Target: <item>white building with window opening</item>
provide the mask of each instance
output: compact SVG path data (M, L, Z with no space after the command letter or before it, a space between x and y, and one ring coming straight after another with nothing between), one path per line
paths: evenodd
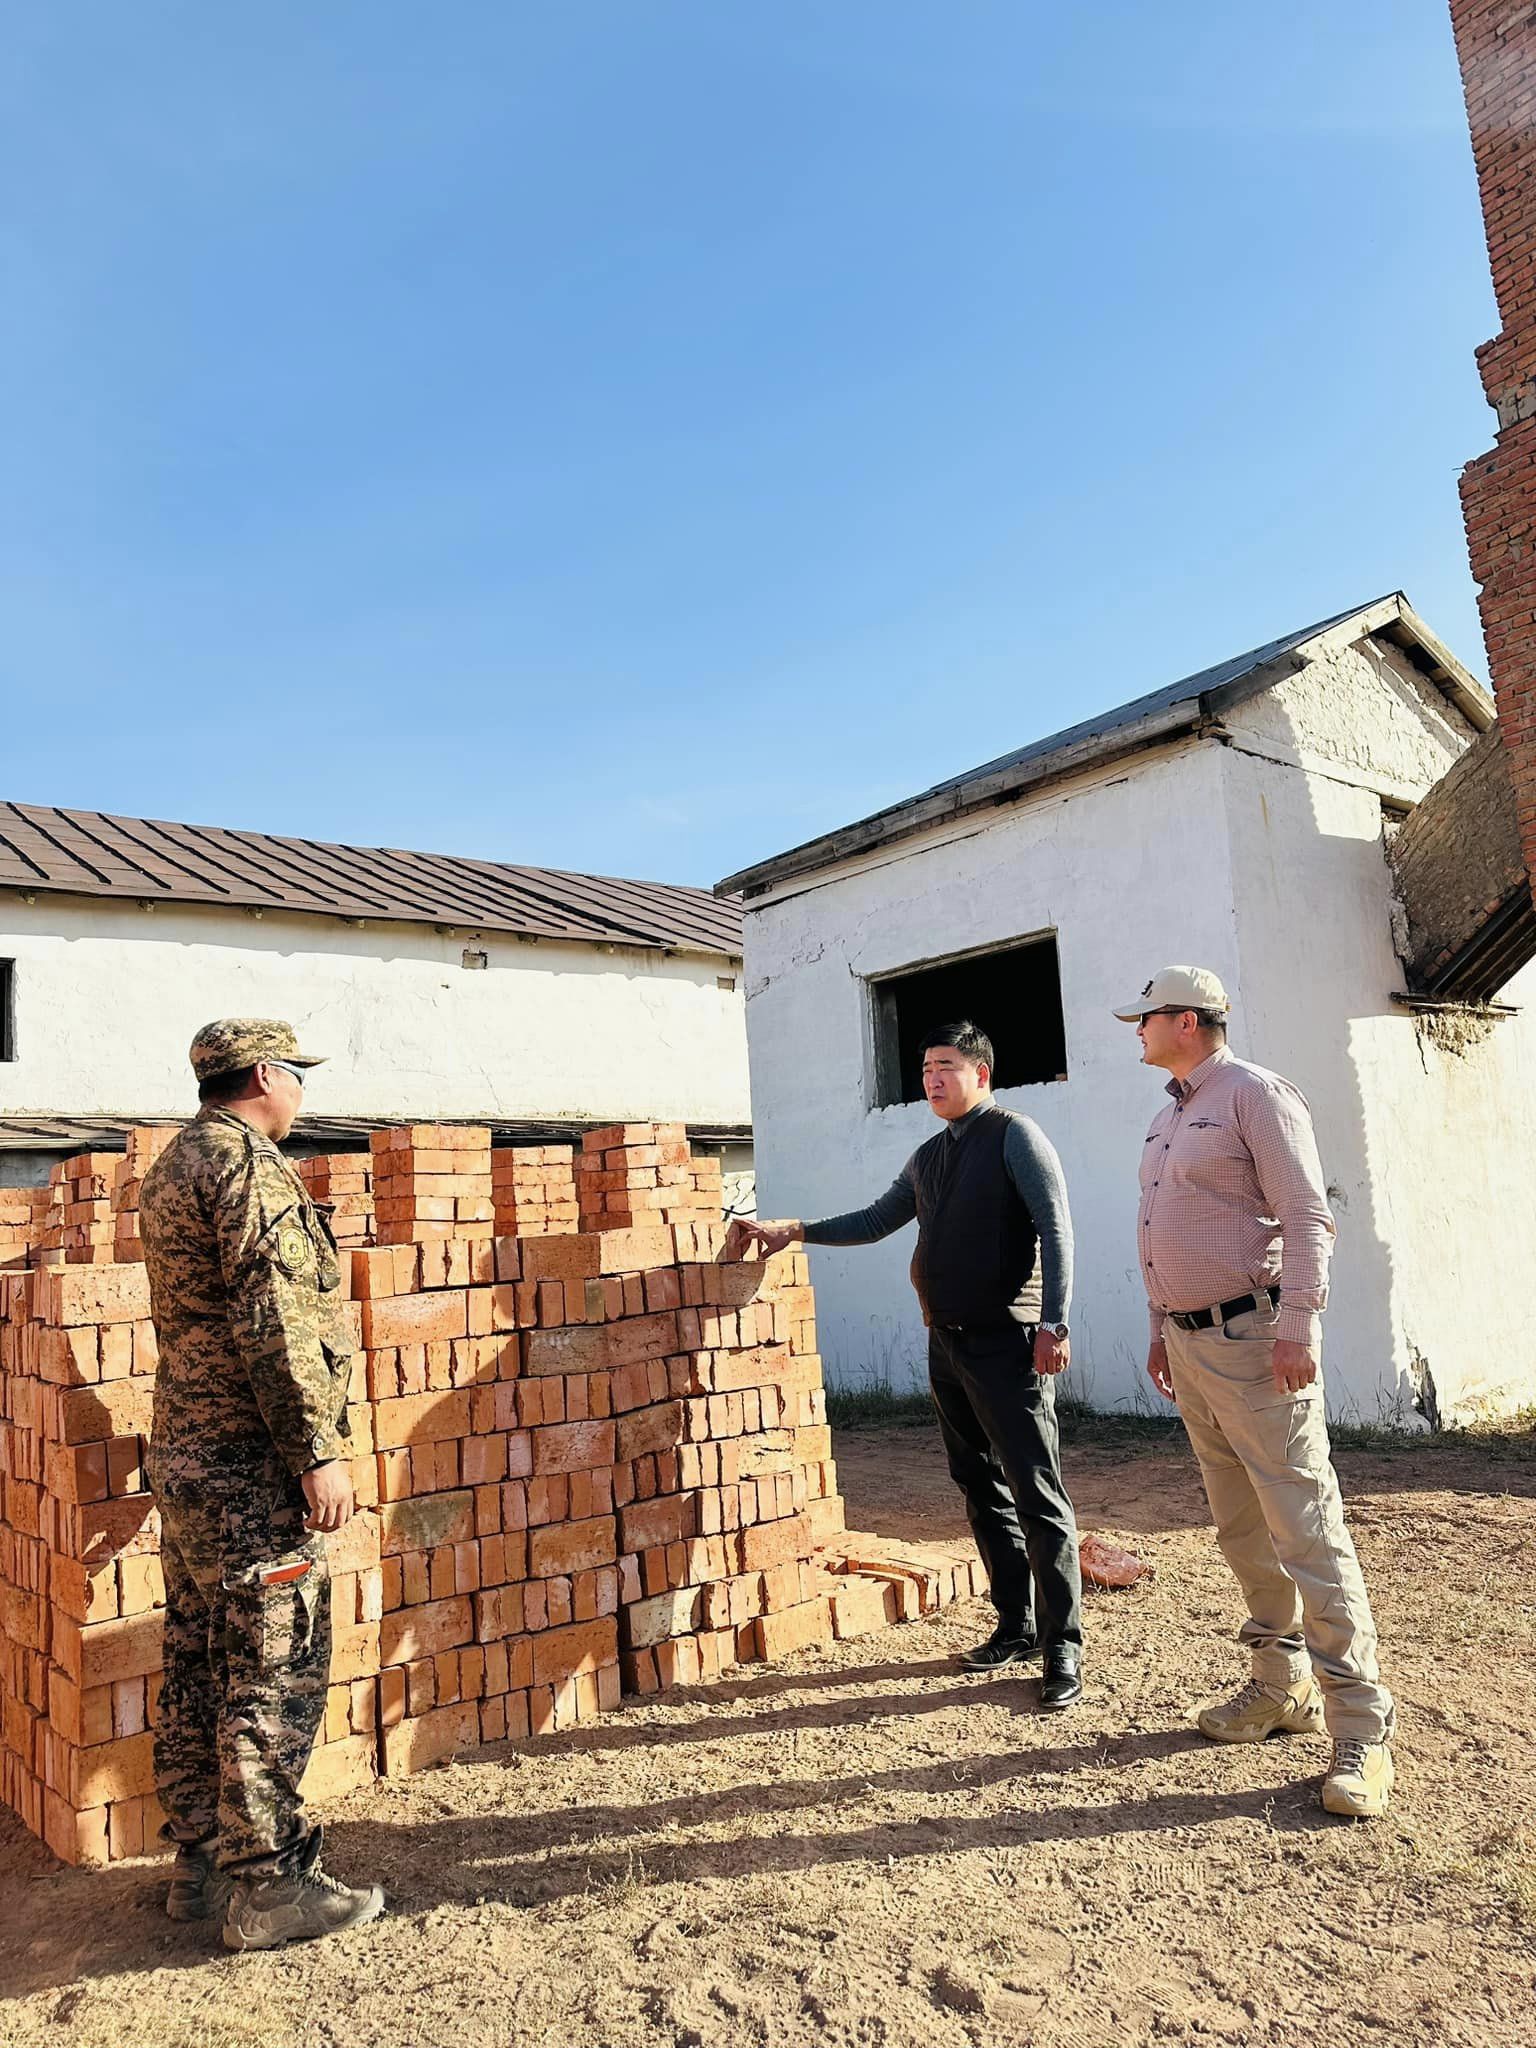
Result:
M1385 851L1395 828L1495 717L1488 695L1397 594L1293 634L939 785L908 801L729 877L716 893L742 896L760 1214L822 1216L871 1200L936 1126L921 1097L915 1045L931 1024L969 1014L996 1042L998 1099L1036 1118L1060 1151L1068 1177L1078 1247L1070 1389L1102 1408L1156 1404L1144 1375L1148 1323L1134 1240L1139 1152L1167 1076L1140 1066L1134 1033L1109 1008L1170 961L1214 967L1233 997L1232 1049L1295 1080L1311 1101L1338 1226L1323 1364L1333 1414L1381 1421L1448 1420L1521 1406L1536 1398L1536 1084L1536 967L1520 970L1492 1006L1435 1002L1412 991L1397 951L1404 928ZM873 1248L812 1250L823 1348L835 1383L921 1384L926 1345L907 1275L911 1230Z

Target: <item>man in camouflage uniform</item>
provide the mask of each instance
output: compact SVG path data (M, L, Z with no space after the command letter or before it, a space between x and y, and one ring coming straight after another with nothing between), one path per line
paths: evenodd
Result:
M145 1176L140 1225L160 1351L148 1468L162 1519L166 1604L163 1690L155 1746L157 1788L178 1853L166 1910L177 1920L225 1915L223 1938L229 1948L269 1947L370 1921L383 1907L381 1891L344 1888L320 1869L320 1828L306 1821L298 1788L323 1716L331 1647L324 1531L341 1528L353 1511L344 1408L351 1347L342 1310L339 1267L329 1227L279 1148L301 1106L304 1071L321 1062L300 1052L292 1026L276 1020L230 1019L204 1026L190 1047L202 1108Z

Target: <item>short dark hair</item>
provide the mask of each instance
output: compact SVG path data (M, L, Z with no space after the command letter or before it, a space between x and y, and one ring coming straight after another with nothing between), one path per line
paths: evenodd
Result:
M1204 1031L1216 1034L1224 1042L1227 1035L1227 1017L1224 1011L1212 1009L1197 1009L1195 1013L1197 1017L1197 1022Z
M993 1045L988 1035L970 1020L961 1020L936 1027L928 1032L919 1043L918 1051L920 1056L935 1048L953 1048L974 1064L987 1066L989 1070L995 1065Z
M200 1082L198 1092L200 1102L204 1104L221 1104L241 1097L248 1091L254 1072L254 1064L248 1065L208 1077Z

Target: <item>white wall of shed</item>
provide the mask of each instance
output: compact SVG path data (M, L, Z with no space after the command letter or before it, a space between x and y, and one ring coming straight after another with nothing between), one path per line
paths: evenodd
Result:
M922 961L1057 931L1066 1024L1068 1081L999 1091L999 1102L1035 1118L1064 1157L1078 1246L1073 1318L1077 1387L1100 1406L1127 1406L1142 1398L1147 1318L1135 1252L1136 1175L1143 1133L1160 1100L1160 1079L1141 1067L1134 1031L1109 1014L1168 959L1199 959L1235 977L1237 956L1225 841L1221 756L1214 747L1189 747L1069 788L1027 807L888 850L884 861L749 910L745 945L760 1214L814 1217L861 1206L890 1183L908 1155L938 1127L924 1103L873 1109L868 978ZM907 1274L913 1236L910 1229L875 1247L811 1250L821 1342L834 1384L887 1378L899 1388L922 1384L927 1346ZM980 1019L1000 1040L1007 1019Z
M213 907L157 906L40 894L31 905L10 894L0 903L0 956L16 961L17 1060L0 1064L0 1111L84 1116L185 1114L196 1105L186 1048L199 1025L222 1015L263 1015L289 1018L306 1045L330 1056L309 1083L307 1101L313 1113L427 1120L458 1116L660 1119L746 1125L750 1116L741 970L726 958L518 940L507 935L266 913L259 919ZM484 970L463 967L466 948L488 955Z

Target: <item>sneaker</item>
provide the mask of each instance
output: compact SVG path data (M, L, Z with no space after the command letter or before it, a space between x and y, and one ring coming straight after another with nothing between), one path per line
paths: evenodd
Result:
M369 1923L383 1911L384 1897L381 1887L349 1888L323 1871L319 1862L320 1834L316 1829L295 1867L285 1871L266 1872L236 1881L222 1930L225 1948L235 1951L273 1948L290 1942L311 1940Z
M1322 1804L1329 1813L1354 1817L1375 1817L1386 1812L1395 1778L1390 1749L1386 1743L1371 1743L1355 1737L1335 1741L1332 1761L1322 1787Z
M201 1843L179 1845L166 1897L166 1914L172 1921L193 1921L223 1917L233 1881L216 1867L214 1852L215 1837Z
M1248 1683L1230 1700L1204 1708L1197 1716L1198 1730L1210 1739L1227 1742L1260 1742L1275 1732L1323 1734L1325 1728L1323 1702L1315 1683L1309 1677L1287 1689L1253 1680Z
M965 1669L977 1672L989 1672L1031 1659L1040 1654L1040 1645L1032 1634L1022 1632L1012 1623L1000 1623L991 1636L985 1641L962 1653L961 1662Z

